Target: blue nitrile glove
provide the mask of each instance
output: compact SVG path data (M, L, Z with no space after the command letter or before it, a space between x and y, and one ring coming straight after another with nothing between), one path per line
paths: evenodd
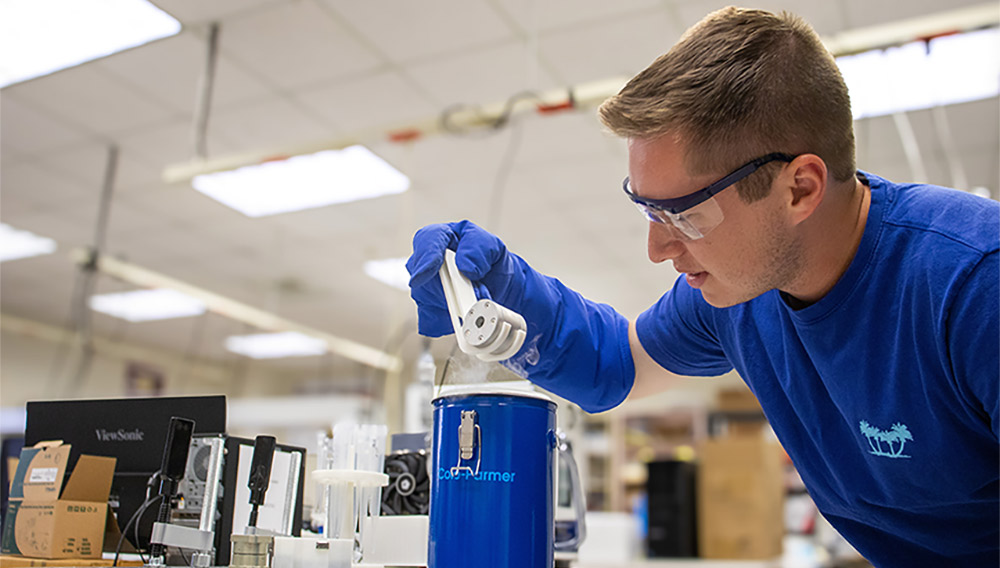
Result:
M419 230L413 238L413 253L407 263L410 279L411 295L418 307L418 332L435 338L454 332L439 276L445 249L455 250L457 268L474 283L479 298L488 297L523 316L527 325L527 338L523 347L509 362L508 366L525 372L526 378L548 390L576 403L589 412L598 412L612 408L622 402L631 390L635 372L628 341L628 321L609 306L587 300L555 279L539 274L518 256L508 252L501 239L468 221L430 225Z

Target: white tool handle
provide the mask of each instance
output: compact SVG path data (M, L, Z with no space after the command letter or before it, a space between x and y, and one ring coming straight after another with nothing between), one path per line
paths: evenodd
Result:
M440 276L446 301L459 347L463 352L470 353L470 348L462 332L462 325L459 317L466 314L477 301L471 282L458 270L455 260L455 252L446 248L444 262L440 270Z
M464 276L459 270L455 261L456 255L454 251L446 248L445 255L445 260L441 270L442 284L445 285L445 278L447 277L449 283L446 287L446 300L448 297L448 287L452 290L454 295L454 299L457 301L456 310L459 314L465 314L470 310L477 300L471 281Z
M464 352L475 356L484 361L498 361L507 359L515 355L524 343L527 327L524 318L512 311L489 299L477 300L472 284L457 268L454 251L446 249L443 263L439 271L444 294L459 347Z

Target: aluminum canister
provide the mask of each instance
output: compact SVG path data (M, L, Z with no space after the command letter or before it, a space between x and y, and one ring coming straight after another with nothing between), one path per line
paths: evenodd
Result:
M449 393L434 399L433 447L428 560L428 568L551 568L554 564L554 466L556 443L556 404L544 394L530 391L494 388L488 391L463 390Z

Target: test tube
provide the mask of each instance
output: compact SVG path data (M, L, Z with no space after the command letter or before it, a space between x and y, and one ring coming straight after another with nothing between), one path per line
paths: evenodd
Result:
M324 533L324 537L334 539L349 538L354 539L354 523L355 499L353 485L348 483L335 483L328 486L327 515L327 529ZM349 423L336 424L333 431L331 469L340 470L354 470L356 466L356 447L357 425Z

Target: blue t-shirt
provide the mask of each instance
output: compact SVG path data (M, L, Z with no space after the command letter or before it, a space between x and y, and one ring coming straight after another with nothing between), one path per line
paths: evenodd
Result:
M735 368L756 395L772 427L797 468L818 508L848 541L876 566L997 566L1000 559L1000 406L997 389L1000 382L1000 262L1000 203L950 189L924 185L901 185L868 174L872 203L861 243L847 271L823 299L798 311L791 309L776 289L743 304L721 309L712 307L682 279L637 321L638 338L653 360L674 373L702 376L721 374Z

